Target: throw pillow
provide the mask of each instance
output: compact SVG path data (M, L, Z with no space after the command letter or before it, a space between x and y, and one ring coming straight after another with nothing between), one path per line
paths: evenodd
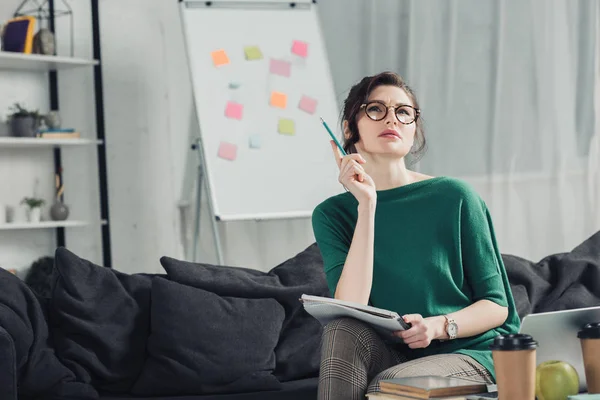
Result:
M502 255L518 312L521 318L530 313L548 312L596 306L600 305L600 230L569 252L549 255L536 263L522 258L506 254Z
M144 274L134 274L130 275L96 265L89 261L81 258L64 248L58 248L55 253L55 265L53 277L52 294L48 311L48 323L56 353L60 360L74 372L78 379L104 391L119 393L128 393L142 369L145 358L147 338L149 334L149 328L151 277Z
M277 343L285 312L278 302L272 299L250 299L231 297L222 297L204 290L183 285L160 278L154 278L152 287L151 332L148 342L148 357L143 371L133 390L134 395L173 395L242 392L281 389L281 384L272 374L275 364L274 349Z
M246 268L213 265L209 264L186 262L163 256L160 261L172 281L206 290L221 296L229 296L249 298L274 298L285 308L285 318L279 342L275 350L277 359L275 376L282 382L318 376L320 360L320 345L322 329L321 324L304 310L299 300L302 294L322 296L330 296L324 273L320 251L316 244L312 244L308 248L277 266L267 273Z

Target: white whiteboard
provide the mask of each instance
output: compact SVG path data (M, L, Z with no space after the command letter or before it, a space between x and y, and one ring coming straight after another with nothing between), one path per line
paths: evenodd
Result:
M204 1L182 1L181 8L187 51L200 130L206 177L208 181L214 216L221 220L262 219L309 217L315 206L326 198L343 190L337 180L338 172L329 143L329 135L318 119L321 115L334 132L339 132L339 113L315 4L299 4L293 8L288 4L254 7L233 3L213 1L211 6L206 6ZM243 106L242 119L228 118L225 113L229 101ZM318 101L313 115L298 108L302 95ZM279 119L294 120L295 134L291 135L278 133ZM270 106L272 91L287 95L286 109ZM219 157L219 150L224 142L236 147L235 160ZM270 73L272 58L279 65L289 63L289 77ZM262 59L246 60L245 46L257 46L262 54ZM224 50L229 61L226 65L215 66L212 52ZM306 57L292 52L294 40L308 44Z

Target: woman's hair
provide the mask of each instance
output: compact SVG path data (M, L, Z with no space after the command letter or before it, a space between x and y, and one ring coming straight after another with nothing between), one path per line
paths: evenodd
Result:
M369 96L374 89L380 86L395 86L405 91L411 100L416 109L420 108L416 97L413 91L399 75L393 72L383 72L376 75L366 77L352 87L344 103L342 114L342 131L343 129L343 121L348 121L348 127L350 134L347 139L344 134L343 147L347 153L357 153L355 145L360 139L357 122L357 118L363 104L367 101ZM414 146L411 150L411 160L413 163L419 160L425 151L426 147L426 140L424 134L422 119L419 115L415 121L416 126Z

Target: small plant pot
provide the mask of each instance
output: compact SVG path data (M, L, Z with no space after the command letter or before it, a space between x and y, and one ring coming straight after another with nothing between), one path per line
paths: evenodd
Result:
M17 137L36 137L38 128L38 120L34 117L28 116L26 117L15 117L11 118L10 124L11 128L11 135Z
M35 207L33 208L29 208L27 214L27 216L28 222L33 223L39 223L41 220L41 208L39 207Z

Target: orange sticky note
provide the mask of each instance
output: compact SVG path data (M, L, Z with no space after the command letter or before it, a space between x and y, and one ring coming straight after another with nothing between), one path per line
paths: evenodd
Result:
M224 65L229 64L229 59L225 51L225 50L220 49L222 50L213 51L211 54L213 61L214 65L218 67Z
M287 95L283 93L279 92L272 92L270 102L271 106L280 108L284 109L286 108L287 100Z
M232 161L236 159L237 153L237 146L234 144L225 142L221 142L218 151L218 157L224 159Z

